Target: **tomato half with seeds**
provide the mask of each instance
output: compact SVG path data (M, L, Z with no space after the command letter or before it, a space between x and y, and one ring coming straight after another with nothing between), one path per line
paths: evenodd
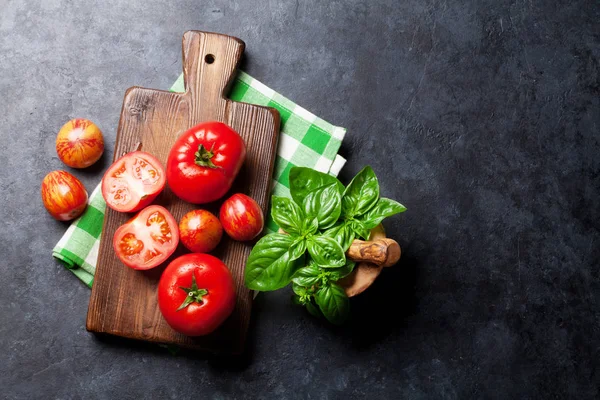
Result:
M264 226L264 218L262 210L256 201L250 197L240 193L233 195L224 202L221 207L219 216L223 228L230 237L238 241L248 241L253 239L260 234Z
M146 270L158 266L173 254L179 242L179 235L177 223L171 214L163 206L151 205L140 211L137 215L117 229L113 238L113 246L117 256L128 267L138 270Z
M166 181L166 176L163 167L156 157L146 152L138 151L128 153L113 163L106 172L102 180L102 193L107 205L115 211L124 212L134 212L140 210L150 204L164 188Z
M178 257L169 264L161 276L158 286L158 302L160 311L168 324L175 330L185 335L192 336L199 336L206 335L212 332L224 322L234 310L236 301L235 286L231 273L225 264L220 260L212 255L199 253L192 253Z
M206 122L198 125L183 133L176 141L169 154L167 164L167 180L170 188L182 200L195 204L202 204L211 202L223 197L230 188L244 161L246 154L246 146L241 136L226 124L219 122Z

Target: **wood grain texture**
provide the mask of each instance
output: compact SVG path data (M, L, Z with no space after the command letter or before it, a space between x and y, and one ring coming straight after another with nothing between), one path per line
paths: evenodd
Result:
M348 297L353 297L365 291L377 278L380 274L384 266L391 266L391 261L397 262L401 255L401 249L398 243L391 239L386 239L386 234L383 226L380 224L371 230L369 241L354 240L350 247L355 249L351 250L349 249L346 254L349 259L358 262L352 273L336 282L344 288L345 292ZM379 266L371 261L378 259L381 261ZM373 248L372 243L380 243ZM390 247L394 247L389 251Z
M115 159L130 151L140 149L156 156L165 166L169 150L178 136L191 127L201 122L213 120L224 122L234 129L244 138L247 148L247 158L228 196L235 192L242 192L254 198L266 214L268 205L279 125L279 113L271 108L233 102L224 97L245 47L241 40L225 35L188 30L183 37L183 66L186 92L178 93L134 87L127 90L123 104L115 148ZM173 256L161 266L149 271L135 271L122 264L115 254L112 245L112 237L118 227L133 216L119 213L107 208L99 252L98 264L88 310L87 329L93 332L111 334L129 338L178 345L215 352L236 354L242 352L249 323L253 295L243 284L244 267L253 243L237 243L225 236L213 254L222 259L232 272L236 284L237 300L236 309L230 318L213 334L198 338L187 337L172 330L163 319L157 304L157 286L160 275L170 260L187 252L181 244ZM198 206L181 201L166 187L154 203L165 206L178 221L187 212L195 208L204 208L216 212L220 203Z
M388 267L393 265L400 259L400 249L399 245L395 240L388 238L383 238L376 240L369 241L355 240L353 241L346 254L349 259L356 262L367 262L375 264L378 266Z

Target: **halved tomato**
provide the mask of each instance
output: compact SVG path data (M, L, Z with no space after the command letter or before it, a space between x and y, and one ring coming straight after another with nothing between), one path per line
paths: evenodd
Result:
M142 210L133 218L116 230L113 239L113 247L120 260L129 267L139 270L146 270L156 267L166 260L175 250L179 242L179 233L177 223L171 214L163 206L151 205Z
M116 211L123 212L132 212L137 211L149 205L164 188L166 181L164 169L160 162L152 155L148 153L140 151L135 151L125 155L113 163L106 172L102 180L102 194L108 206Z

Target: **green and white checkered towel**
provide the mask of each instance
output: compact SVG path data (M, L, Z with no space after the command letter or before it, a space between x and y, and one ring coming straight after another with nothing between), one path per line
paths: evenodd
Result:
M281 116L281 132L274 169L273 195L289 197L289 183L288 178L289 170L295 166L309 167L336 176L345 163L345 159L337 154L346 131L323 120L282 96L247 74L239 71L228 97L232 100L276 108ZM63 262L65 266L87 285L92 286L97 261L99 244L105 209L105 203L98 185L90 196L89 205L83 215L73 222L53 250L53 256ZM182 93L185 89L182 74L169 90ZM266 222L266 231L274 231L278 228L269 215Z

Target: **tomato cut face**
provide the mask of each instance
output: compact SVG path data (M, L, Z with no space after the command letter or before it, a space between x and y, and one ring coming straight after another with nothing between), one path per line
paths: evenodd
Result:
M177 223L170 213L164 207L153 205L145 208L129 221L117 229L114 235L113 244L116 254L124 264L134 269L143 270L154 268L167 259L176 250L179 240L179 235Z
M148 153L137 151L125 155L112 164L105 174L102 181L102 194L108 206L113 209L120 212L131 212L139 210L150 204L154 199L163 189L165 185L166 179L163 167L157 159Z

